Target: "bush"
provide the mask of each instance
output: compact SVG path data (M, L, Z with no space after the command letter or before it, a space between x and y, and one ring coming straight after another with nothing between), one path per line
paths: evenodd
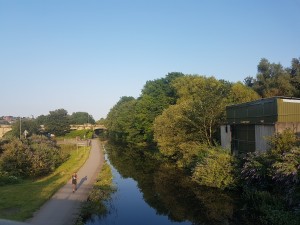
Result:
M260 190L268 190L281 193L286 198L290 198L292 193L297 187L299 183L300 173L300 148L297 141L296 135L289 130L285 130L282 134L277 134L270 139L271 148L265 153L249 153L244 160L244 163L241 170L241 180L245 185L254 187Z
M285 203L279 196L273 195L269 192L265 191L261 191L246 189L243 194L242 197L246 202L247 211L256 217L262 224L269 225L296 225L300 224L300 215L296 213L291 211L287 208Z
M244 193L242 197L246 202L248 210L258 215L262 224L271 225L281 225L300 224L300 215L295 211L300 205L299 177L300 179L300 149L298 140L295 134L290 130L285 130L283 133L274 135L269 141L270 145L270 149L265 153L249 153L243 160L240 176L241 185L243 186Z
M16 184L21 182L21 181L18 177L9 175L8 173L1 173L0 171L0 186L3 186L9 184Z
M7 144L3 146L4 151L0 159L0 171L6 172L10 175L18 177L37 177L49 174L52 171L59 165L63 162L63 158L59 148L54 141L43 136L37 136L35 135L25 140L20 140L16 138L11 141Z
M233 186L234 182L233 169L233 165L234 161L232 156L227 151L216 149L210 149L207 156L203 158L202 162L199 162L196 166L193 173L192 177L195 181L201 185L203 185L211 187L215 187L223 189Z

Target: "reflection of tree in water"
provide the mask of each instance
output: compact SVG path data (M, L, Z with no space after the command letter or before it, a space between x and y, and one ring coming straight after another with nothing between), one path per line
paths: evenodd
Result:
M224 222L230 220L233 215L233 202L232 198L223 192L216 189L207 188L201 187L190 180L190 178L185 175L183 171L171 166L165 164L160 166L159 170L155 175L155 189L160 195L164 206L169 209L169 217L178 221L188 220L195 223L214 224L224 224Z
M233 199L224 192L216 189L201 187L192 181L185 173L169 163L163 163L156 159L151 158L149 153L143 151L128 149L128 148L110 144L107 147L109 158L113 165L123 177L130 177L136 181L143 195L144 199L152 208L156 209L157 214L166 215L173 221L184 221L188 220L196 224L229 224L234 214L234 209Z

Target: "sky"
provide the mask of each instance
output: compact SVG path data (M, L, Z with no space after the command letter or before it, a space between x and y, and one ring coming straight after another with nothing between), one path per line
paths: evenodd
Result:
M27 117L45 115L57 109L66 109L70 115L74 112L88 112L96 119L105 118L110 109L124 96L139 97L143 87L147 81L163 78L170 72L178 72L211 76L233 82L243 81L247 76L256 76L258 63L264 57L272 63L280 63L285 67L290 67L292 58L300 58L300 0L150 0L42 0L0 0L0 117L9 115Z

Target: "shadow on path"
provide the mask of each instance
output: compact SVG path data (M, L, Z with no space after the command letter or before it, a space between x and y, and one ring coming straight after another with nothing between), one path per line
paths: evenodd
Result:
M87 181L87 176L83 177L85 178L82 178L77 187L78 190L82 184L86 181Z

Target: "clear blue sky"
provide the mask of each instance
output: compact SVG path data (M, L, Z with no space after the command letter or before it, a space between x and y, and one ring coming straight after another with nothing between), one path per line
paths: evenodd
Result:
M230 81L243 81L246 76L256 76L257 66L261 58L266 58L271 62L280 63L285 67L290 66L291 59L300 57L300 0L156 0L90 0L86 1L70 0L0 0L0 115L26 116L47 114L52 110L63 108L70 113L81 111L88 112L97 120L106 116L110 109L123 96L138 97L146 81L164 77L169 72L178 72L211 76Z

